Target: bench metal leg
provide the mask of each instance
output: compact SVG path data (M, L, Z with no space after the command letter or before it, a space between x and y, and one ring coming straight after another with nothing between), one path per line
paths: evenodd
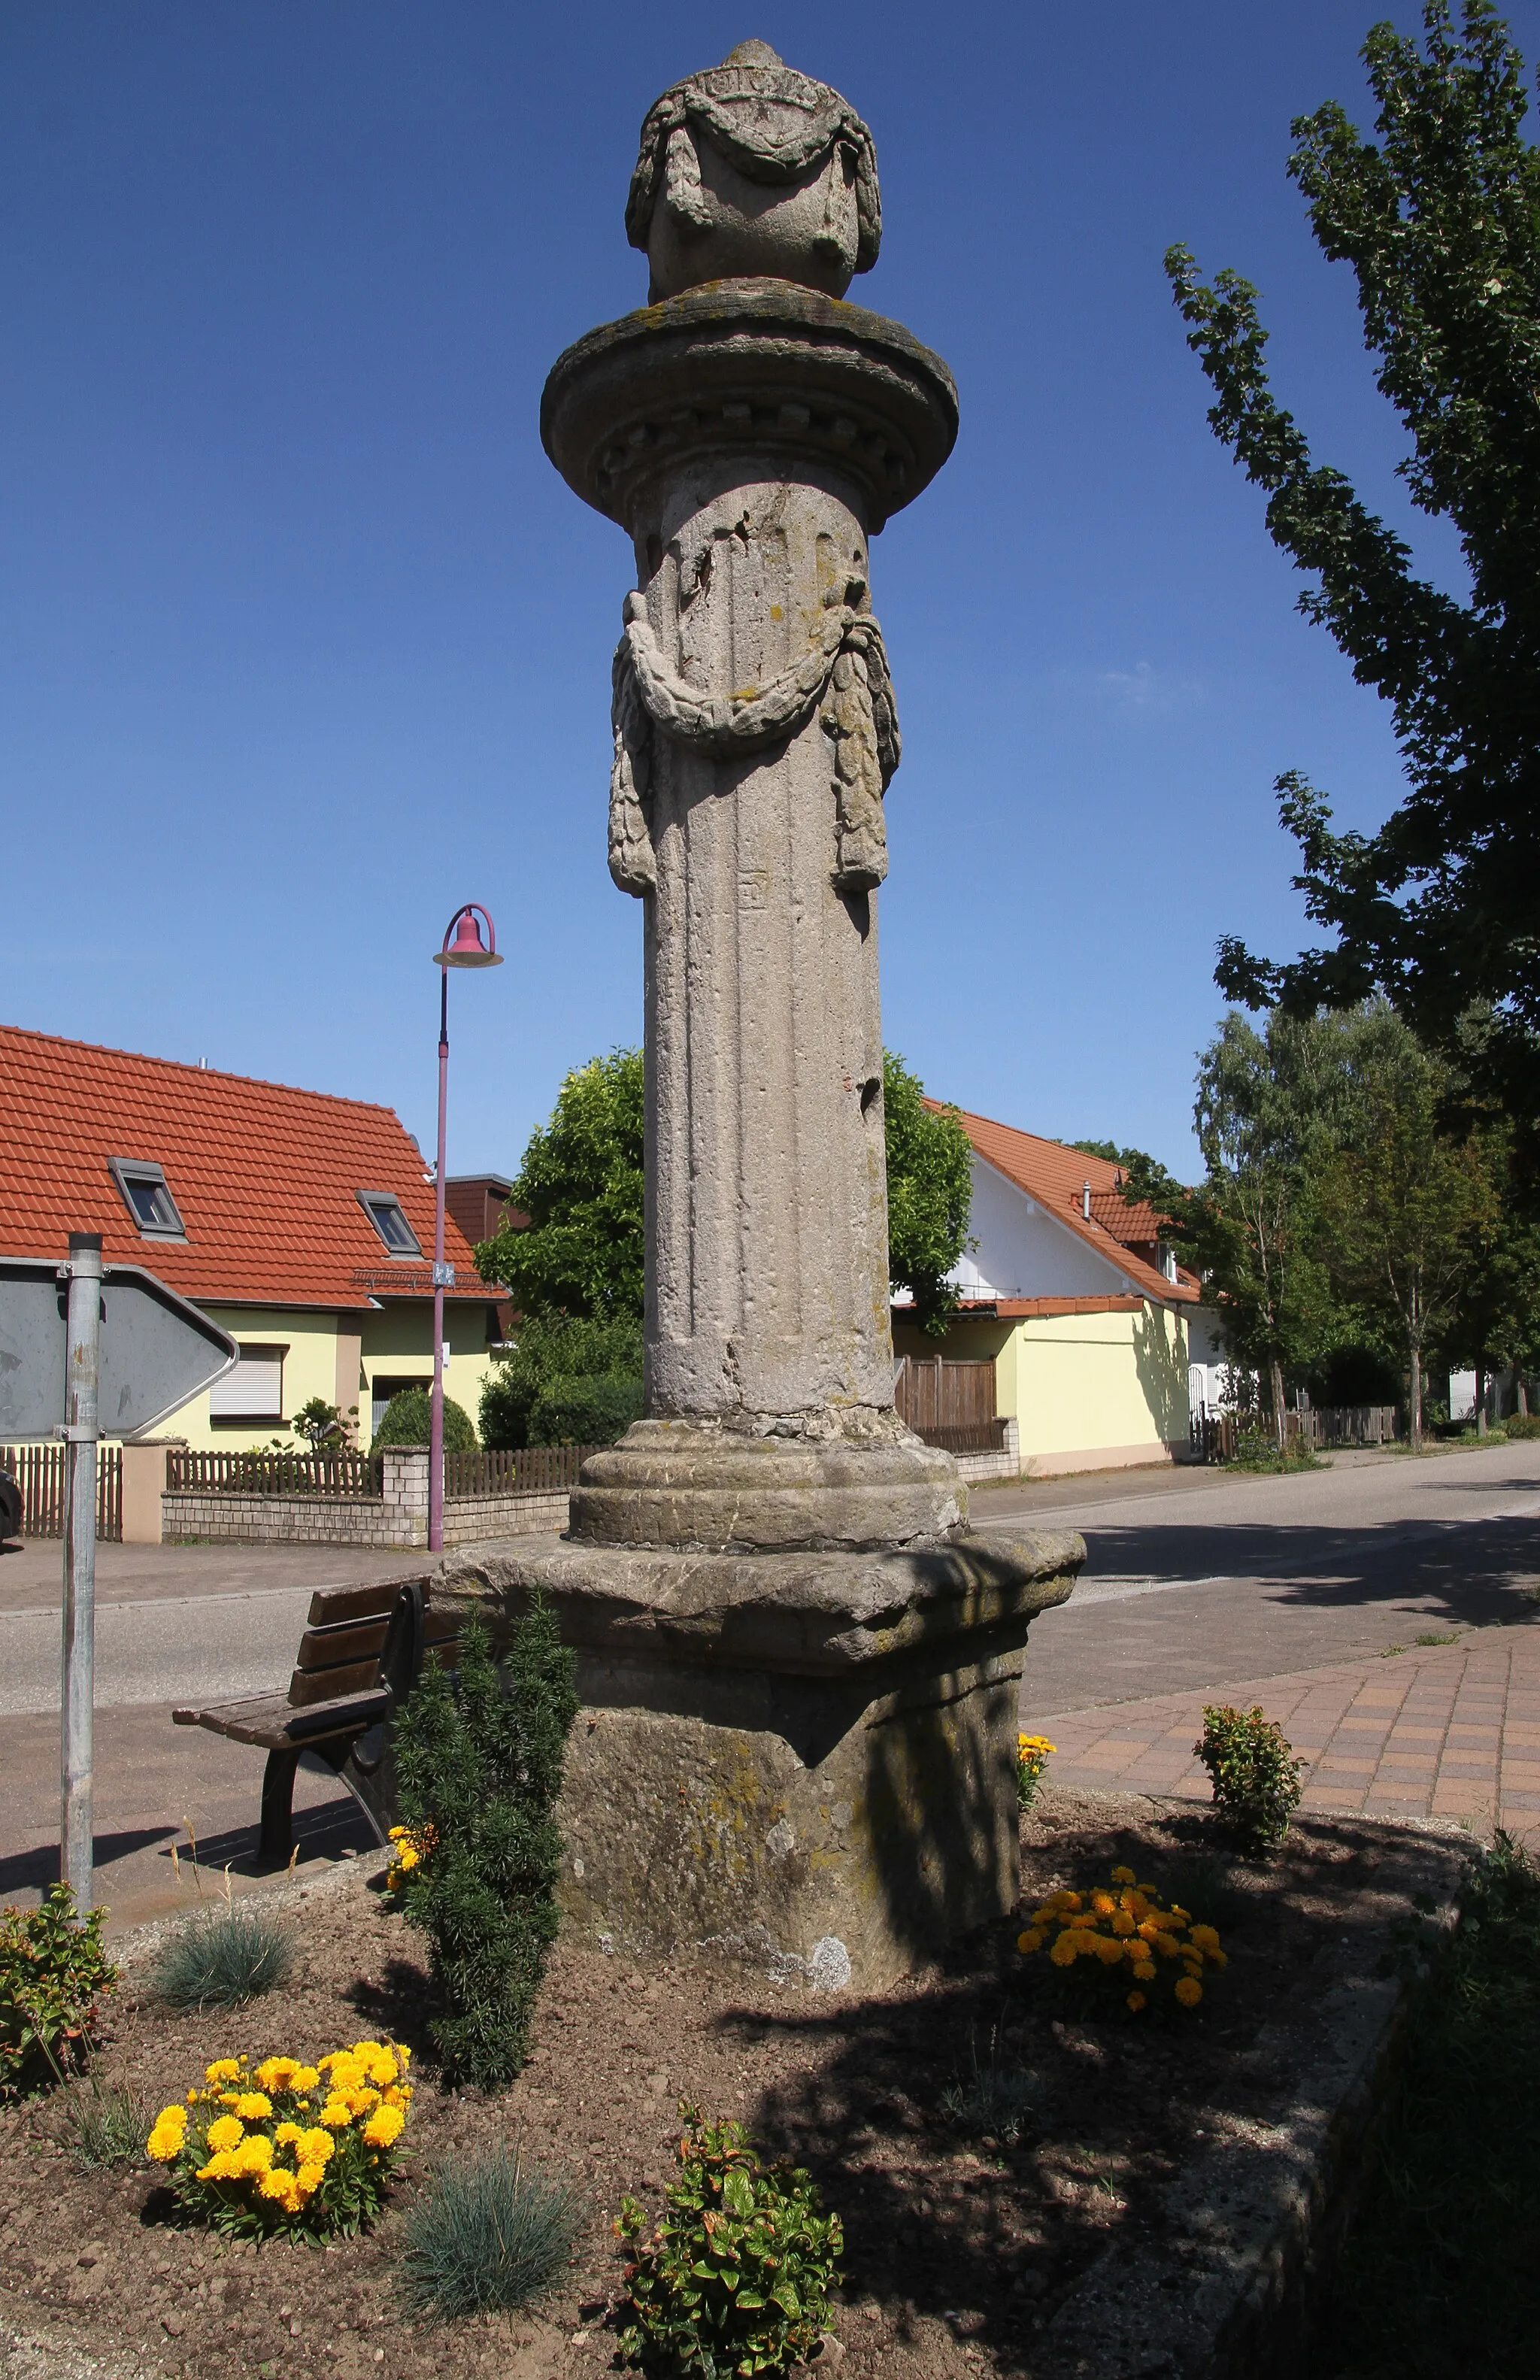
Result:
M264 1771L261 1797L259 1855L263 1862L286 1863L293 1849L292 1795L299 1752L275 1749L269 1753Z

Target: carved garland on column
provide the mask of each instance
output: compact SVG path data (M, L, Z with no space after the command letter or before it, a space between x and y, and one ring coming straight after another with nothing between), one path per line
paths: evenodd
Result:
M736 759L797 734L821 704L820 722L833 743L837 837L836 886L843 892L869 891L885 880L888 861L882 798L901 758L901 737L882 635L877 620L844 604L830 607L817 642L766 686L710 697L670 673L646 615L645 599L635 590L626 598L624 632L613 656L612 716L614 740L609 820L609 866L617 887L638 896L656 888L656 863L651 836L652 737L657 731L720 759Z

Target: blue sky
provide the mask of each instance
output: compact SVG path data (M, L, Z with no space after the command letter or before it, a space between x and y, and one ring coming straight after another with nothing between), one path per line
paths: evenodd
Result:
M892 874L880 900L886 1036L937 1092L1034 1131L1135 1142L1189 1168L1192 1061L1221 1013L1210 973L1220 932L1285 955L1301 932L1270 783L1298 767L1367 827L1399 797L1387 713L1293 607L1300 582L1262 532L1262 504L1206 428L1206 391L1159 271L1172 238L1260 284L1277 385L1316 446L1410 532L1425 567L1458 585L1453 540L1410 512L1390 472L1401 444L1363 355L1350 273L1321 261L1285 171L1291 116L1335 95L1369 121L1358 52L1373 0L1061 6L515 6L509 0L14 1L0 18L0 1014L6 1021L388 1102L431 1142L438 936L459 900L490 905L510 964L455 983L451 1169L512 1168L570 1065L640 1033L640 913L605 873L609 665L631 565L626 540L567 492L539 447L540 386L562 346L646 295L621 219L640 117L661 89L753 31L843 91L874 127L885 202L882 259L851 293L939 348L959 381L964 427L952 463L873 550L874 596L895 670L906 756L888 797ZM1540 0L1510 11L1526 57L1540 55Z

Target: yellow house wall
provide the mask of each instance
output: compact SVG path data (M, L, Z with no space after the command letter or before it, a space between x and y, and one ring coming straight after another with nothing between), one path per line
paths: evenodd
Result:
M1152 1460L1188 1438L1186 1333L1180 1315L1150 1304L1141 1311L1019 1319L996 1360L998 1412L1017 1417L1024 1468L1034 1459L1105 1451L1127 1461L1146 1445Z
M296 1444L288 1424L313 1396L336 1404L355 1422L360 1449L370 1444L373 1379L377 1377L432 1378L431 1305L424 1300L388 1304L361 1313L207 1305L203 1310L243 1346L284 1346L283 1418L254 1422L212 1420L206 1390L160 1425L155 1436L184 1439L192 1449L239 1451L266 1445L276 1437ZM445 1393L458 1402L479 1428L480 1388L491 1363L486 1344L486 1305L451 1304L444 1322L450 1353L445 1370Z

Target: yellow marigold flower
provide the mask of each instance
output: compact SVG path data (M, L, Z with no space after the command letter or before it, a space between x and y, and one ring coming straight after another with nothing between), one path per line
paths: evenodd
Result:
M384 2088L397 2080L398 2070L396 2061L390 2049L382 2047L368 2063L367 2070L370 2083L379 2088Z
M1083 1907L1083 1899L1079 1893L1064 1888L1053 1897L1061 1910L1069 1912L1079 1912Z
M322 2124L333 2130L346 2129L352 2121L353 2111L347 2100L340 2096L333 2095L328 2098L320 2109L320 2119Z
M148 2156L153 2161L170 2164L175 2161L185 2143L187 2119L186 2110L176 2102L162 2110L150 2134L146 2145Z
M1221 1949L1216 1949L1206 1952L1206 1956L1209 1962L1221 1969L1228 1965L1228 1954Z
M318 2126L299 2135L296 2160L301 2165L323 2168L334 2153L334 2142L331 2132Z
M1152 1947L1163 1956L1172 1960L1179 1956L1179 1946L1168 1933L1157 1932L1153 1938Z
M236 2100L235 2111L237 2116L249 2122L268 2117L273 2113L272 2102L265 2093L259 2091L247 2091L239 2095Z
M187 2108L179 2102L173 2102L163 2107L155 2119L157 2128L164 2127L176 2130L179 2132L185 2131L188 2120Z
M1183 1907L1173 1902L1170 1911L1170 1917L1180 1925L1184 1925L1190 1923L1191 1913Z
M1146 2005L1146 1996L1142 1991L1133 1990L1126 1996L1126 2004L1130 2010L1136 2013Z
M239 2058L224 2058L214 2061L206 2068L205 2080L211 2085L240 2080L244 2060Z
M286 2057L272 2057L262 2062L255 2070L255 2081L261 2090L269 2093L286 2090L299 2070L298 2062Z
M1189 1940L1201 1950L1217 1950L1219 1947L1219 1937L1216 1929L1208 1925L1198 1925L1189 1928Z
M1137 1888L1133 1888L1124 1896L1124 1904L1138 1923L1147 1919L1150 1913L1150 1903L1145 1894Z
M1100 1915L1110 1915L1116 1907L1116 1903L1111 1894L1104 1890L1096 1890L1091 1897L1091 1906Z
M1146 1956L1136 1960L1134 1963L1132 1972L1140 1982L1153 1981L1158 1972L1156 1963Z
M1045 1937L1042 1929L1036 1927L1030 1927L1018 1935L1017 1947L1020 1951L1030 1954L1039 1949Z
M1097 1936L1094 1939L1095 1951L1104 1965L1120 1964L1122 1957L1122 1945L1113 1937Z
M301 2127L291 2120L285 2120L276 2127L273 2137L278 2146L291 2146L302 2141L305 2135Z
M244 2137L245 2127L241 2120L234 2115L225 2115L215 2119L209 2128L207 2137L209 2146L215 2151L233 2149Z
M399 2136L406 2123L405 2111L399 2108L380 2106L363 2128L363 2138L371 2147L388 2149Z
M260 2175L269 2169L273 2162L274 2147L272 2139L262 2132L249 2133L232 2154L238 2170L245 2176Z
M1125 1865L1117 1865L1111 1871L1111 1882L1120 1885L1133 1885L1135 1880L1135 1871Z
M408 2105L413 2095L410 2084L398 2083L389 2087L382 2095L382 2104L405 2107Z
M1114 1913L1111 1921L1113 1933L1120 1937L1126 1937L1134 1934L1136 1930L1134 1918L1128 1911L1121 1909Z
M392 2045L403 2072L410 2062L412 2053L408 2045Z
M305 2164L299 2168L296 2176L297 2195L301 2203L312 2196L321 2184L324 2177L324 2166L318 2164Z
M316 2089L321 2080L318 2068L310 2066L298 2067L290 2079L289 2088L293 2093L303 2094Z
M1077 1954L1077 1944L1073 1935L1067 1931L1059 1936L1049 1952L1050 1961L1061 1967L1067 1967L1072 1964Z
M282 2204L287 2212L295 2212L299 2202L296 2176L285 2168L273 2168L261 2174L259 2183L259 2195Z
M1195 2006L1203 1997L1202 1985L1192 1974L1185 1974L1175 1984L1174 1994L1178 2001L1189 2008Z

